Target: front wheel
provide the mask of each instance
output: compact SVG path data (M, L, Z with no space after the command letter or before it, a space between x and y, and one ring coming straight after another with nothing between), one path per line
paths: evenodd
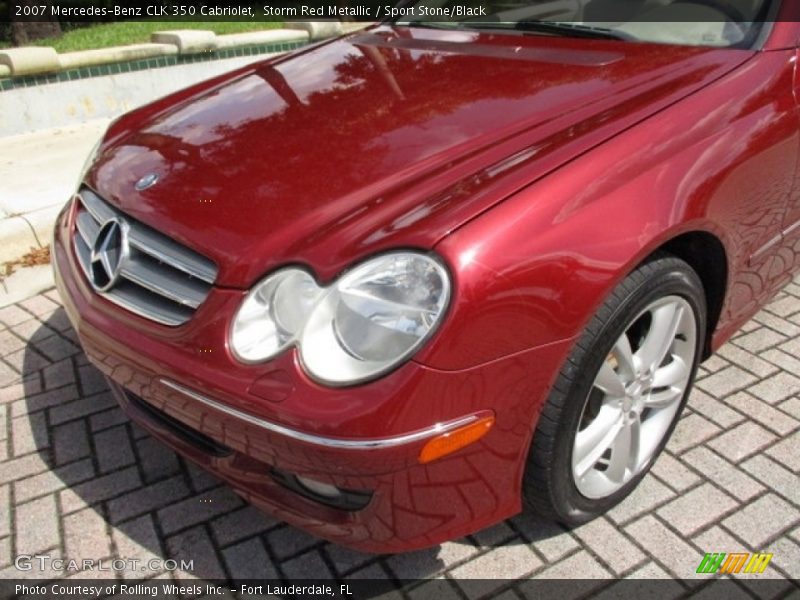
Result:
M688 397L695 375L705 330L706 310L704 291L698 276L684 261L668 255L659 255L639 267L617 286L592 319L564 365L542 411L533 439L523 484L525 500L539 513L570 525L583 523L605 512L628 495L647 472L665 445Z

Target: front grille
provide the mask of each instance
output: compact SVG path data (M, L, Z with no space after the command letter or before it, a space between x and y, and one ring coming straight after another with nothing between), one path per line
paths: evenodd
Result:
M73 235L74 247L84 273L97 292L108 300L138 315L166 325L175 326L185 323L206 298L217 276L217 269L213 262L114 208L91 190L83 187L77 196L76 229ZM106 223L116 220L127 233L123 238L125 247L116 249L114 270L116 274L114 282L106 286L107 281L99 281L98 268L101 272L109 270L96 257L93 266L92 251L98 242L98 235Z

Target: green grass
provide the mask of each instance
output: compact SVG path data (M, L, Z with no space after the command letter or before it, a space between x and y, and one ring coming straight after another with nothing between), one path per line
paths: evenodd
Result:
M35 41L34 45L54 47L59 53L149 42L151 32L175 29L198 29L211 30L218 34L225 34L277 28L283 26L282 22L265 22L261 21L251 22L226 21L214 22L207 21L199 22L171 22L161 20L157 21L127 21L93 25L89 27L72 30L64 33L61 38L48 38Z

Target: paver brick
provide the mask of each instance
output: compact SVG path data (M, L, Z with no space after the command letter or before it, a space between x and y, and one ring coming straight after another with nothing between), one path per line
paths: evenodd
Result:
M45 383L45 388L49 390L62 387L75 382L75 373L73 361L69 358L67 358L50 365L41 370Z
M33 393L14 402L11 406L11 413L13 417L19 417L51 407L64 405L78 399L78 390L73 384L65 387L41 393Z
M19 302L18 306L36 316L41 317L44 315L48 315L59 309L59 305L48 298L43 294L39 294Z
M738 505L735 500L709 483L704 483L657 510L657 514L682 534L687 536L716 521L723 515Z
M223 547L267 530L276 525L278 521L249 505L247 505L239 509L230 510L223 515L213 519L210 524L216 541ZM338 548L341 546L332 546Z
M0 322L7 328L24 322L33 318L32 314L16 305L11 305L6 307L0 308Z
M752 548L762 548L766 542L784 529L793 525L800 517L800 511L784 500L773 494L768 494L744 506L745 507L722 521L723 526L742 540Z
M375 560L375 555L350 549L337 544L328 544L322 549L334 567L338 575L342 576L366 564ZM454 542L447 542L446 545L452 545Z
M116 405L116 401L110 392L105 392L54 407L49 410L51 424L56 425L71 420L89 415L103 410Z
M494 579L501 572L506 579L512 579L520 578L536 570L543 563L526 544L512 544L508 546L502 546L502 552L495 550L484 554L452 570L450 574L457 582L468 598L483 597L504 584L503 579ZM470 579L480 581L463 582Z
M314 577L320 579L332 579L334 576L317 550L313 550L293 558L281 564L281 569L286 577L291 580L297 580L308 576L309 573L314 573Z
M696 569L702 556L690 545L686 541L670 530L660 521L651 515L646 515L625 527L625 532L639 543L653 556L658 557L658 561L669 569L673 576L681 579L696 578Z
M757 481L707 448L699 447L685 454L683 459L710 480L714 482L741 501L746 501L761 493L766 488Z
M85 459L58 468L54 470L49 470L42 473L14 482L15 502L23 502L33 498L58 491L67 486L72 486L93 477L95 473L91 459Z
M301 552L319 543L319 538L294 527L286 525L269 533L266 538L277 558L283 559Z
M10 386L12 384L17 382L20 377L19 372L12 368L8 365L0 361L0 387Z
M91 450L84 420L79 420L57 426L53 430L55 460L57 465L62 465L91 455Z
M53 335L42 341L33 343L33 347L42 355L50 361L55 362L71 357L77 354L81 351L79 347L63 338L59 335Z
M108 390L108 384L103 374L93 365L90 364L79 367L78 371L80 384L83 395L89 395Z
M598 556L618 575L625 572L646 560L646 555L634 544L630 541L611 523L602 517L594 520L574 530L574 534Z
M41 553L60 544L59 523L58 512L54 494L18 505L15 512L15 525L16 549L19 554L34 554Z
M9 404L34 394L40 393L42 389L40 377L40 373L36 372L24 375L20 377L14 372L13 383L3 382L2 375L2 370L7 367L0 360L0 404Z
M150 560L164 557L164 551L158 534L153 523L152 515L147 514L140 517L119 524L112 528L112 538L117 550L118 556L139 561L145 567L140 569L130 568L123 572L123 576L127 578L134 578L151 577L153 573L148 566Z
M52 363L49 360L39 353L29 344L24 349L4 355L2 360L18 373L17 378L21 374L27 374L34 371L38 371ZM0 385L4 385L3 379L0 379Z
M26 346L26 341L20 338L11 331L12 330L4 330L0 331L0 357L22 349Z
M108 472L131 464L135 462L136 458L133 451L127 429L126 425L121 425L116 427L99 432L93 435L96 456L99 466L101 472Z
M100 413L93 414L89 418L91 432L95 432L100 431L114 426L130 422L130 420L124 412L118 407L113 407Z
M35 474L41 473L50 467L44 458L38 452L4 462L0 471L0 484L25 478Z
M636 517L650 511L674 497L675 493L653 476L647 475L639 484L628 497L608 513L609 518L619 525Z
M767 403L773 405L783 400L800 392L800 378L788 372L780 372L756 384L748 389L752 394Z
M747 471L756 478L767 484L769 488L778 493L797 505L800 505L800 477L796 471L790 471L778 463L762 455L757 455L742 464L743 469Z
M718 426L697 414L692 414L681 418L676 426L668 445L669 450L675 453L680 453L703 442L723 431Z
M485 548L507 542L513 538L517 537L517 533L505 522L502 522L482 530L472 535L479 548Z
M47 423L43 412L24 417L19 417L11 420L11 439L13 443L14 451L14 456L18 456L46 448L50 446L50 437L47 430Z
M709 442L710 447L729 460L736 462L762 449L769 444L776 440L776 436L757 424L749 421L727 431L722 435Z
M689 407L693 410L722 427L729 427L744 420L744 416L729 407L724 403L712 397L699 389L694 389L691 394L689 400Z
M215 517L229 512L242 505L242 501L229 487L219 487L207 493L202 493L185 499L160 509L157 513L158 520L164 533L169 534L192 525L205 522Z
M177 455L169 448L159 441L151 437L147 437L136 441L136 446L139 459L138 463L143 474L145 482L149 483L155 481L177 474L180 470L180 462Z
M730 366L708 377L698 381L696 385L704 391L715 397L720 398L746 387L757 381L757 378L753 375L736 366Z
M759 327L759 328L735 339L733 343L755 354L756 354L770 347L778 345L786 340L787 337L767 327Z
M701 481L701 477L667 452L663 452L659 457L653 467L652 472L655 475L661 480L677 491L683 491L693 486Z
M99 476L87 482L70 487L60 493L60 499L64 512L68 513L86 506L118 496L130 490L141 486L141 481L135 466L103 476Z
M580 551L555 565L548 567L535 575L534 579L556 580L569 579L573 580L569 586L560 587L559 597L566 599L583 597L606 584L605 580L614 577L586 551ZM581 573L581 579L575 580L575 573ZM526 584L522 584L521 588L524 594ZM567 589L570 593L564 593Z
M0 537L2 537L10 535L12 527L11 518L11 512L10 489L8 485L0 486Z
M189 491L184 482L182 477L173 477L173 478L131 491L108 502L109 518L112 523L116 523L134 516L160 508L186 497Z
M790 470L796 473L800 472L800 432L796 432L770 447L765 450L766 454L780 462Z
M800 420L800 398L794 397L796 398L791 398L781 403L778 407L779 409L795 418Z
M769 552L774 554L770 564L773 564L779 568L790 578L797 582L800 578L800 545L788 539L780 539L769 547Z
M278 579L279 575L264 547L261 539L255 538L239 543L224 550L223 555L232 579ZM307 578L307 573L302 576Z
M765 309L780 317L785 317L797 312L800 308L798 305L798 299L788 295L787 296L773 300Z
M721 356L736 365L752 373L758 377L763 378L771 375L780 370L777 366L764 360L758 356L733 344L725 344L718 350L717 355Z
M779 435L783 436L791 432L800 427L800 422L783 412L757 399L746 392L740 392L726 399L727 403L748 416Z
M193 568L189 571L178 570L174 573L178 579L221 579L226 577L224 568L204 527L199 526L167 538L167 551L170 558L179 561L193 561Z
M65 545L66 555L70 557L105 557L110 555L110 543L111 539L106 532L107 525L105 519L92 508L87 508L63 518L64 525Z

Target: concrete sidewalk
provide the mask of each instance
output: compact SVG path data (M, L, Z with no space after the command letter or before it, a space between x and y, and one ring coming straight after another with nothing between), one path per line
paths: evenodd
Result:
M81 170L91 149L106 129L111 119L105 118L78 125L0 138L0 241L0 263L20 258L32 249L48 246L56 215L74 190ZM0 306L6 306L52 286L51 269L47 266L21 269L1 282L0 289Z

